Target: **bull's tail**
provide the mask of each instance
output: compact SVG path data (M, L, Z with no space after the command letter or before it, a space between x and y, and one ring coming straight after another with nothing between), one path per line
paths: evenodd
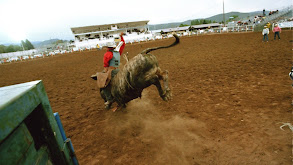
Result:
M165 46L150 48L146 49L141 52L142 55L144 53L147 54L152 51L164 48L168 48L174 46L178 44L180 39L179 38L176 34L173 34L174 38L175 36L176 41L170 45L169 46Z

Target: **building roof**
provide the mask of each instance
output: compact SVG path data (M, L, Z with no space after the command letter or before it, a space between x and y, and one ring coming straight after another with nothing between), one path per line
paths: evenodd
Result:
M181 31L188 30L189 26L183 26L185 27L180 27L172 28L162 29L163 32L167 33L168 32Z
M192 25L191 27L196 29L203 28L214 27L223 26L221 24L217 23L212 23L210 24L206 24L196 25Z
M170 28L155 30L151 31L154 33L158 33L162 31L165 33L180 31L184 31L189 29L191 27L197 29L204 28L213 27L217 27L222 26L221 24L217 23L213 23L211 24L204 24L198 25L186 26L182 27Z
M134 27L146 26L147 25L149 21L147 20L145 21L128 22L118 23L111 24L99 25L88 26L80 27L75 27L71 28L72 33L75 34L89 33L93 32L102 31L108 31L114 29L111 27L116 26L117 26L117 30L120 29L124 29Z

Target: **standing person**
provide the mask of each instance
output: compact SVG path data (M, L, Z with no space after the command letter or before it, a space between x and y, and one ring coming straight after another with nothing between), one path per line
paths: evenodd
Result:
M125 42L123 36L123 34L125 33L121 32L120 37L121 41L120 41L117 46L115 45L118 43L113 42L107 43L107 51L104 55L104 61L103 59L104 66L104 70L103 72L111 74L111 78L112 78L117 74L119 70L118 68L120 64L120 57L125 47ZM105 107L106 109L110 109L111 106L114 101L111 94L111 84L109 83L105 88L101 88L101 93L102 91L106 98L105 97L106 102L105 103Z
M271 24L269 21L266 25L269 30L270 30Z
M263 37L263 41L264 43L266 37L267 41L268 43L268 38L269 30L266 25L265 27L264 25L264 28L262 32Z
M280 38L281 28L277 25L279 24L275 24L275 26L273 30L274 36L274 41L276 39L276 35L278 35L278 39L280 40Z

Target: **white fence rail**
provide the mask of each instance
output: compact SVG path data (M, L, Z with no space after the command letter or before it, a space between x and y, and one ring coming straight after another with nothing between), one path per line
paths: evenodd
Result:
M21 56L25 56L35 54L38 52L36 49L32 49L30 50L22 51L14 52L6 53L2 53L0 54L0 58L9 58Z

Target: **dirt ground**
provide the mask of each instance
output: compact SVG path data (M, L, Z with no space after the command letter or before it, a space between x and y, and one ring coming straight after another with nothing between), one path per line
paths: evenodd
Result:
M53 111L59 113L67 135L72 141L78 159L81 165L98 164L259 164L292 164L292 132L287 126L281 131L282 123L292 123L292 92L291 81L288 75L292 65L292 31L283 31L281 34L282 40L273 41L273 34L269 35L270 42L262 42L262 36L260 32L210 35L186 37L181 37L180 44L171 48L151 52L157 57L161 68L169 71L169 75L173 98L170 102L164 102L159 96L156 88L152 86L144 90L142 98L131 101L126 109L114 113L104 109L104 105L95 81L90 78L92 74L102 70L102 61L105 50L85 51L22 62L0 65L0 87L4 86L42 79ZM146 48L171 44L175 39L168 39L131 45L127 44L124 53L128 52L131 58ZM126 61L122 59L122 65Z

